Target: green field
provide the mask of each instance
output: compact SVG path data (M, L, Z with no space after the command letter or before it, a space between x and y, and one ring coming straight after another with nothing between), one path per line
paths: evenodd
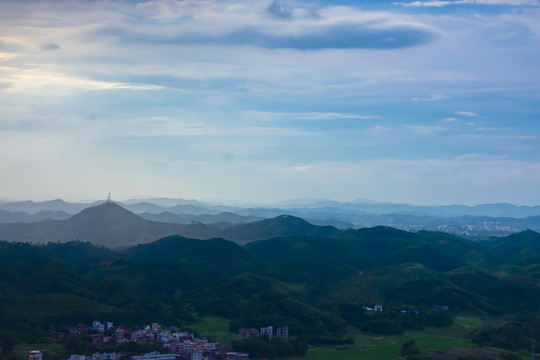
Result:
M384 360L401 359L400 352L403 343L409 340L415 340L416 346L423 351L431 351L452 352L459 348L470 348L475 346L467 337L470 331L483 327L484 320L477 317L469 317L461 316L455 318L455 322L453 326L446 328L428 328L421 331L408 331L403 335L377 336L373 336L358 334L352 334L355 340L355 344L344 346L310 346L306 358L294 358L293 360L309 359L320 360L361 360L365 359Z
M201 337L205 337L212 341L213 340L218 341L222 344L227 345L231 344L233 341L237 339L237 334L229 332L229 325L230 321L227 319L219 317L208 316L200 321L187 325L187 328L197 332Z
M459 348L470 348L475 346L467 337L470 332L483 326L488 320L470 316L456 316L454 320L454 326L443 328L428 328L421 331L408 331L403 335L380 336L363 334L353 331L348 336L354 337L355 343L351 345L329 346L310 346L306 357L290 358L292 360L310 359L317 360L356 360L369 359L384 360L401 359L400 352L403 343L409 340L415 340L417 347L423 351L435 351L450 352ZM200 321L188 325L189 328L210 339L219 341L223 344L229 344L238 337L235 333L228 332L229 320L218 317L206 317Z
M30 351L34 350L38 350L42 352L45 357L62 358L66 358L70 356L66 353L62 345L58 343L49 343L45 344L18 344L10 355L10 359L21 360L27 360L29 356Z

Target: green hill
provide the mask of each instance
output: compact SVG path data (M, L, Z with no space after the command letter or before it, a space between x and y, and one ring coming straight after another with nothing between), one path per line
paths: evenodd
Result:
M84 241L58 242L37 245L0 241L0 331L11 331L12 324L19 324L21 337L25 342L32 334L45 342L52 328L98 319L130 324L154 322L184 325L207 316L220 316L230 322L232 328L288 324L292 333L305 335L313 343L342 344L351 326L370 334L392 334L414 329L419 332L423 326L447 326L455 315L489 316L525 322L540 316L540 266L530 260L540 256L539 233L526 232L481 243L437 232L410 233L386 227L342 231L329 227L317 227L295 217L278 217L251 227L242 227L244 237L252 237L305 230L308 234L283 236L250 242L244 245L220 238L198 240L177 235L169 235L152 242L137 245L120 252ZM61 225L59 231L73 231L78 225L80 233L99 235L98 227L120 237L117 229L131 226L135 232L153 225L114 204L109 203L83 211ZM383 313L368 312L364 307L383 304ZM413 309L420 315L402 316L401 309ZM434 305L449 306L449 311L434 309Z
M223 263L251 263L255 262L254 257L250 254L241 246L233 242L222 239L199 240L191 239L176 235L172 235L148 244L142 244L128 249L122 252L135 260L164 259L168 258L189 259L194 259L207 262L214 264Z
M220 237L240 243L246 243L251 241L268 239L275 237L284 237L298 235L316 237L329 237L337 234L341 231L331 226L316 226L300 218L288 215L282 215L277 217L234 226L223 230L219 234Z
M493 238L487 245L488 250L487 253L490 258L493 265L513 264L526 265L531 265L538 264L540 259L540 233L531 230L527 230L519 233L500 238Z

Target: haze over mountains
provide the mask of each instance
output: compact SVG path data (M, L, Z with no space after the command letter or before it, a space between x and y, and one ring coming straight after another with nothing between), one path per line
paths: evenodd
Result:
M156 198L154 199L136 199L117 204L144 219L154 222L174 224L159 227L173 229L180 229L176 233L197 238L208 238L220 232L213 228L226 229L236 225L249 223L286 214L304 219L312 224L323 226L329 225L340 229L357 228L384 225L409 231L434 230L460 234L504 235L529 229L540 230L540 206L517 206L509 204L485 204L474 206L453 205L439 206L417 206L405 204L378 203L367 200L349 202L340 202L321 199L302 199L279 203L274 206L256 206L246 207L207 203L191 200ZM21 223L48 220L65 220L89 207L101 204L105 201L99 201L92 203L69 203L59 199L43 202L22 201L18 202L0 202L0 223ZM135 238L138 243L155 239L154 234L168 235L160 231L156 233L151 230L147 236L140 234ZM207 227L193 225L194 222L207 225ZM46 224L31 226L43 229ZM29 235L24 235L22 239L34 239ZM57 234L61 239L70 240L63 235ZM17 225L3 227L14 229ZM31 233L29 228L25 233ZM8 235L12 233L6 229Z

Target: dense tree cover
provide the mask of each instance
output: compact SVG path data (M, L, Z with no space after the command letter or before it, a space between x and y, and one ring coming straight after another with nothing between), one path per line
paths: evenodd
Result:
M522 314L529 314L520 323L519 333L525 338L536 334L527 321L540 312L540 267L527 261L521 262L520 252L500 238L488 244L471 242L445 234L423 232L416 234L380 227L340 233L340 237L327 238L299 236L266 240L241 246L222 240L200 242L178 237L169 237L135 250L119 253L84 242L54 243L39 246L20 243L0 242L0 329L15 334L15 343L45 341L54 329L70 324L87 323L98 319L131 325L158 322L166 324L184 325L206 315L218 315L231 319L231 331L236 332L238 328L288 325L292 334L301 334L312 343L343 343L349 341L342 336L350 325L363 331L382 334L398 333L427 326L446 326L451 324L453 315L462 312L502 315L519 320ZM489 329L474 336L479 343L501 343L508 348L525 347L524 341L503 338L504 330ZM523 256L535 256L537 233L531 232L512 238L532 251ZM383 313L367 313L364 308L377 303L385 305ZM512 254L512 262L504 262L498 255L502 249ZM434 310L433 305L449 306L449 310ZM75 341L71 346L84 346L84 340ZM402 309L414 311L403 314Z
M472 335L472 340L476 343L483 345L512 350L516 350L520 348L529 348L531 344L531 339L536 338L540 338L540 330L536 321L532 318L530 322L509 322L500 327L491 327L476 331Z

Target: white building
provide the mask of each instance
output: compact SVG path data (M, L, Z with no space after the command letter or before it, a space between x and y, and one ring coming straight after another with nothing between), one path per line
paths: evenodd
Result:
M72 354L69 359L70 360L86 360L86 356L85 355L73 354Z
M34 351L30 351L29 360L42 360L42 354L41 352L37 350L32 350Z
M191 355L191 360L201 360L203 359L202 352L196 351L197 352L192 352Z
M262 327L260 330L260 334L262 337L265 333L270 339L273 335L273 326L269 325L271 326L266 327Z
M155 352L148 353L141 355L136 356L132 356L132 360L175 360L176 356L175 354L169 354L171 353L166 354L162 354L157 352L158 351L153 351Z
M114 352L110 353L97 353L93 354L91 360L117 360L117 354Z
M100 323L99 321L94 321L92 324L92 329L98 331L96 332L103 333L105 330L105 325Z

